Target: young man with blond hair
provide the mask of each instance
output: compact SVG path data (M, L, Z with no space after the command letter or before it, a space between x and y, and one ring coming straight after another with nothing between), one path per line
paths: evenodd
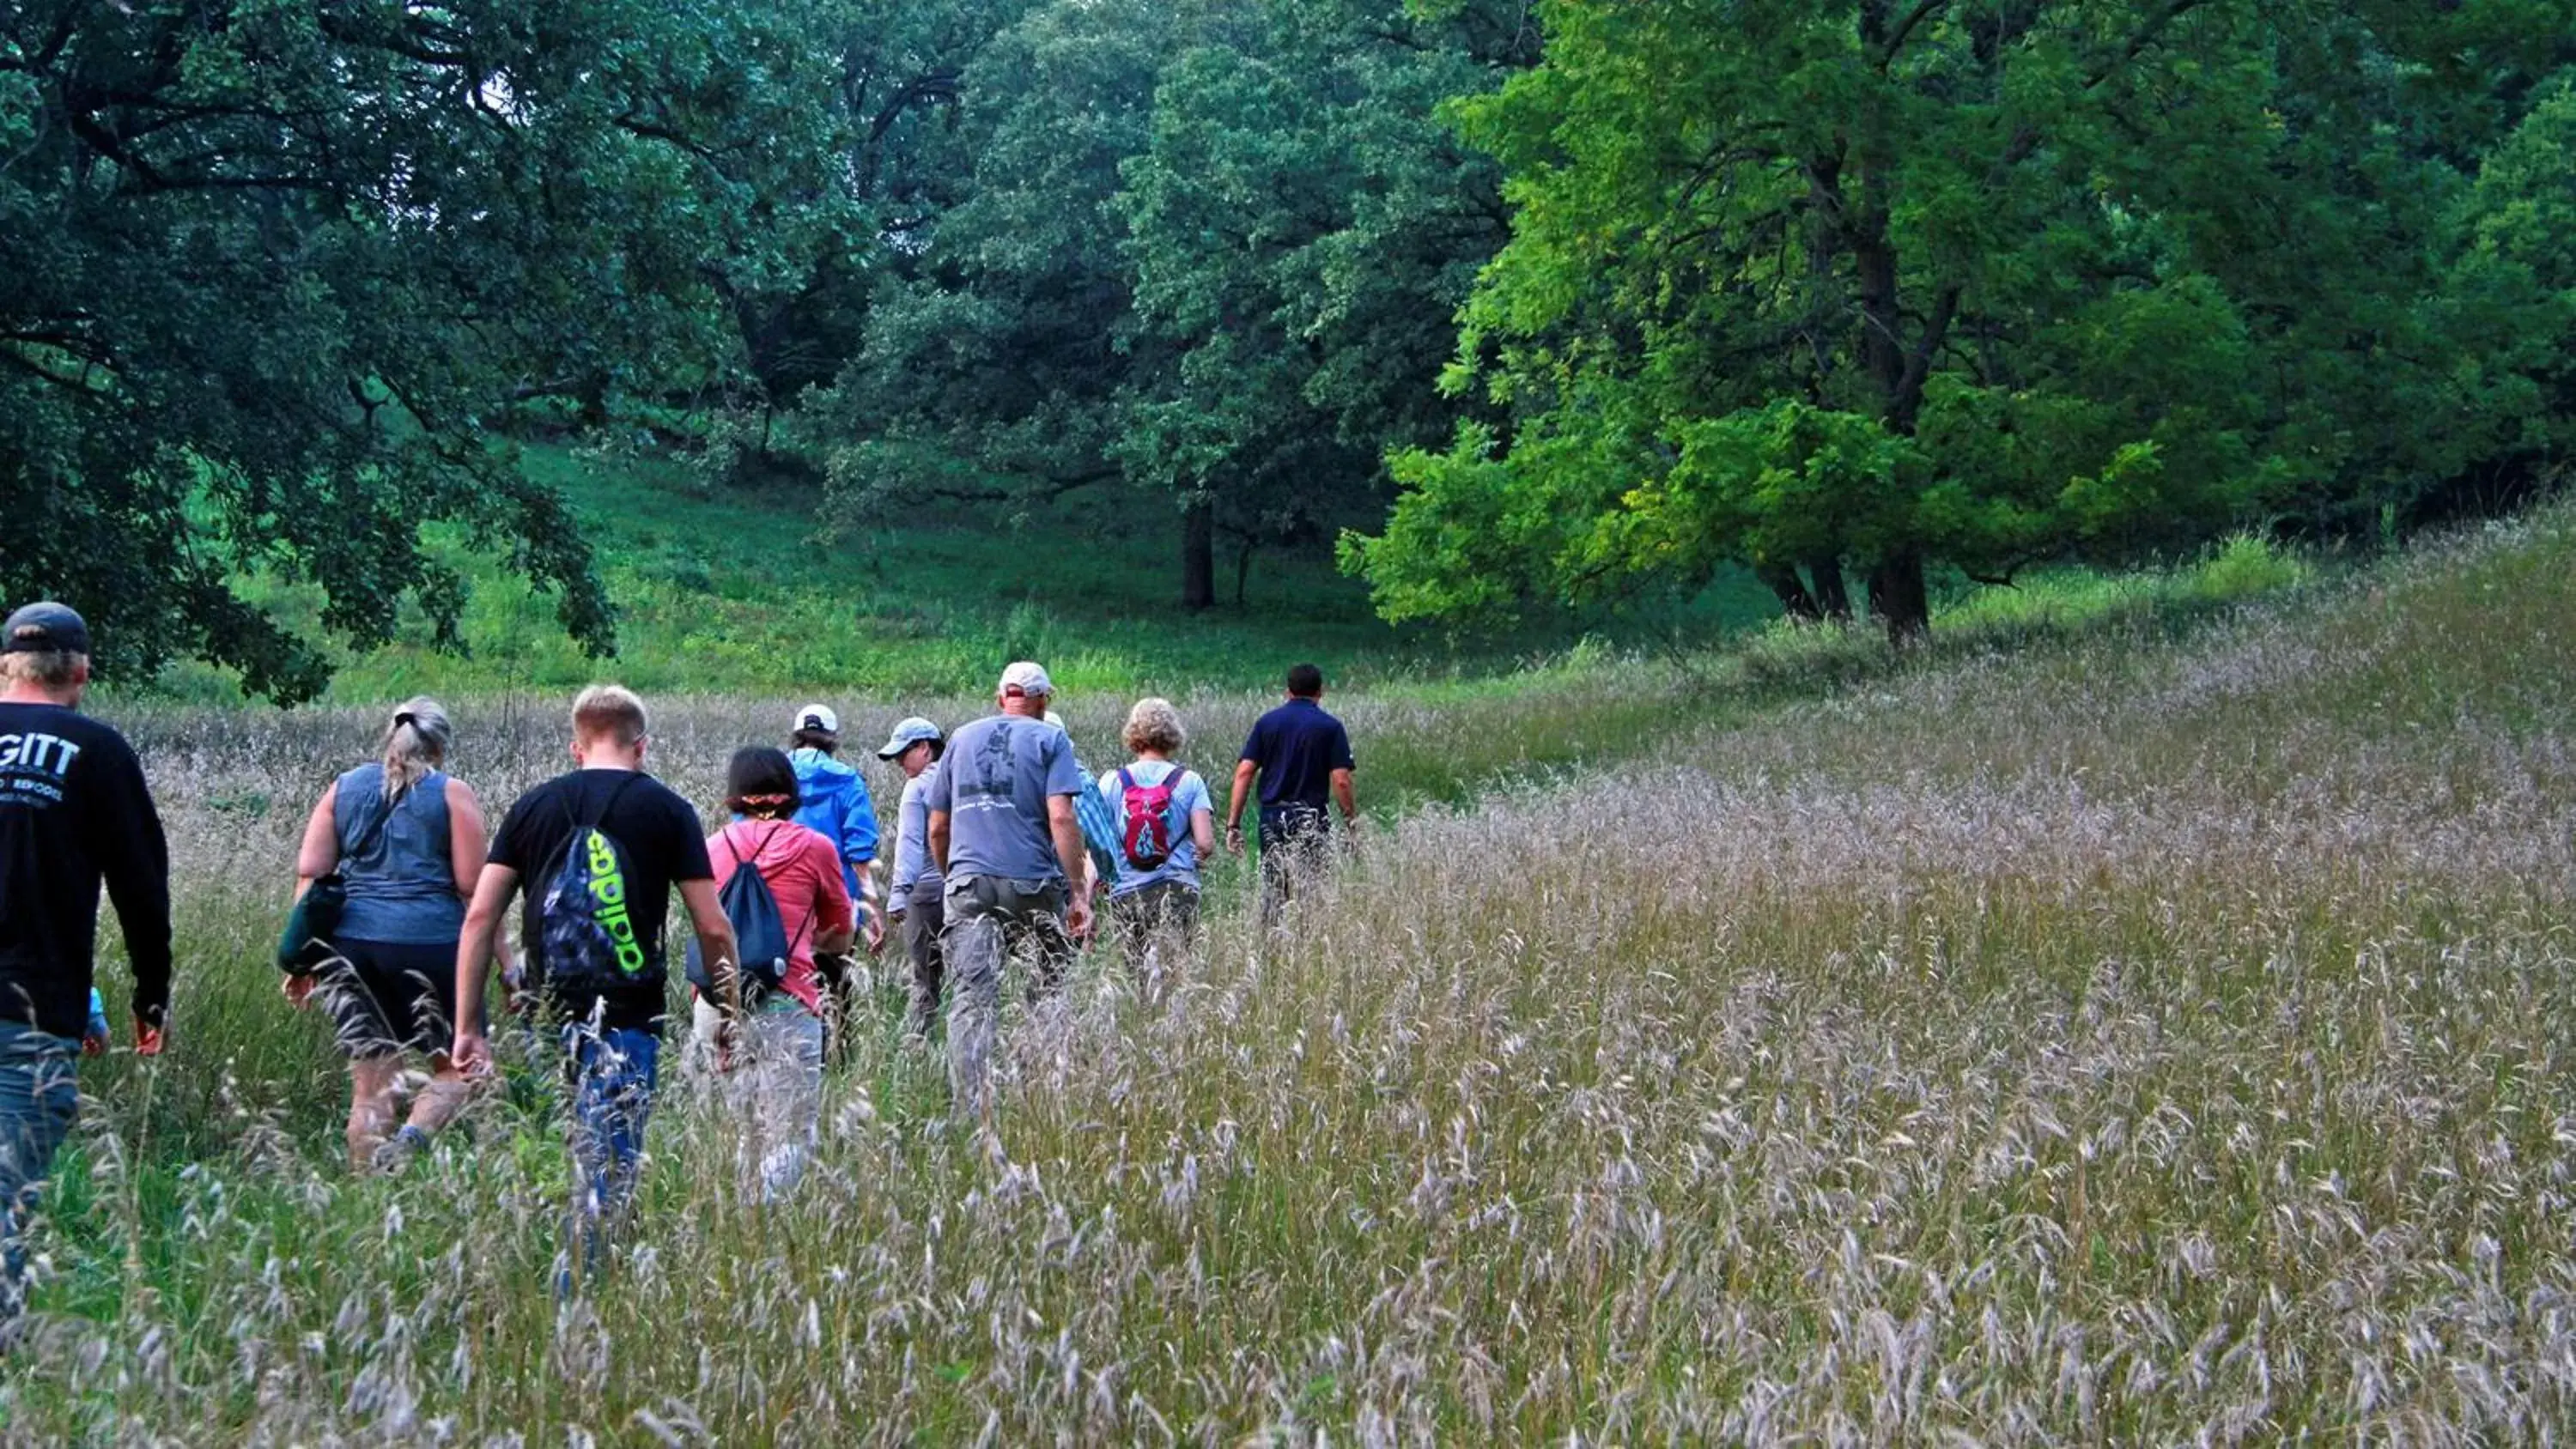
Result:
M102 882L117 909L131 966L139 1054L160 1052L173 964L166 841L137 758L115 729L78 713L90 676L90 636L79 614L58 603L37 603L18 609L0 628L0 1335L13 1329L23 1306L25 1224L52 1161L76 1116L75 1056L106 1049L104 1030L91 1022L96 919Z
M1005 960L1018 947L1032 955L1031 997L1055 992L1091 919L1084 837L1075 814L1075 798L1088 789L1067 734L1044 719L1054 688L1045 670L1033 662L1010 664L997 687L996 714L966 725L953 735L926 798L930 858L944 879L946 970L950 994L948 1045L952 1096L960 1113L989 1115L989 1058L997 1026L999 984Z
M571 752L576 769L531 789L514 803L496 835L466 915L457 963L457 1029L451 1059L466 1074L489 1070L490 1050L481 1025L486 976L502 914L524 880L528 885L523 937L527 978L545 1022L560 1033L572 1095L570 1131L576 1177L574 1227L586 1270L604 1263L606 1221L623 1210L633 1191L657 1078L667 979L663 940L669 892L678 888L705 958L730 982L736 953L732 927L722 910L701 824L689 803L642 771L650 742L644 703L621 685L586 689L573 705ZM731 1018L739 999L728 991L721 1006Z

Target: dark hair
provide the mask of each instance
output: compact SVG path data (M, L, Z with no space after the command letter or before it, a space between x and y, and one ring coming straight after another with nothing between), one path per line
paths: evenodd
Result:
M838 752L839 735L818 730L800 729L794 733L792 742L795 747L817 749L829 754Z
M785 753L773 747L753 746L737 750L728 766L726 807L731 811L756 818L784 819L793 814L801 798L795 768Z
M1302 698L1312 698L1320 696L1324 689L1324 676L1319 666L1311 663L1299 663L1288 669L1286 677L1286 686L1290 695Z

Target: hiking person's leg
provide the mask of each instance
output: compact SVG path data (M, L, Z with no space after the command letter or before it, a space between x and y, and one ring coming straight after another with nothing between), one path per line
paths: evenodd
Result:
M432 1136L453 1122L472 1098L473 1084L458 1071L444 1052L433 1058L431 1078L415 1096L404 1127Z
M1152 968L1152 992L1157 998L1185 975L1196 952L1200 891L1178 880L1162 883L1152 916L1147 951Z
M823 1032L827 1060L845 1060L850 1031L868 1014L877 976L872 964L854 950L850 952L817 952L815 956L818 1010L814 1015Z
M415 1092L401 1127L374 1149L370 1161L377 1170L395 1170L427 1146L432 1135L449 1125L471 1099L472 1086L449 1061L448 1050L454 1039L455 989L452 946L408 946L378 949L398 981L401 1018L409 1027L405 1045L428 1056L432 1074ZM389 1091L398 1085L399 1071L386 1083Z
M804 1174L818 1127L825 1045L825 1023L802 1008L760 1011L752 1023L755 1095L753 1113L760 1149L756 1175L762 1201L775 1202L794 1189Z
M569 1028L574 1079L572 1136L575 1171L575 1224L586 1266L595 1269L602 1263L611 1221L625 1210L634 1189L657 1076L659 1041L652 1033L635 1028Z
M405 1061L400 1055L389 1053L351 1058L348 1065L351 1088L351 1102L345 1128L345 1143L352 1172L364 1172L373 1168L375 1155L394 1131L396 1119L394 1096L396 1082Z
M1080 948L1069 930L1067 915L1070 899L1068 888L1060 883L1039 884L1032 882L1013 885L1010 918L1019 941L1014 950L1029 959L1028 998L1033 1005L1061 996L1069 969Z
M1142 984L1150 974L1149 955L1151 947L1149 900L1157 887L1148 886L1123 896L1112 896L1107 903L1109 934L1117 943L1121 959L1132 981Z
M946 922L942 938L949 996L948 1049L952 1101L957 1111L979 1117L989 1110L990 1057L997 1026L999 988L1005 949L1004 924L994 898L993 883L981 877L951 882L946 894Z
M691 994L691 1013L689 1034L684 1045L680 1064L684 1080L700 1089L717 1082L722 1056L723 1013L716 1005L700 996L692 989Z
M394 1097L406 1036L400 1025L409 1019L401 1010L401 991L376 968L374 944L356 940L336 940L330 959L316 970L316 998L333 1025L336 1044L347 1060L352 1093L344 1129L344 1143L352 1172L370 1171L375 1154L393 1131L397 1118Z
M910 962L906 1024L906 1036L926 1041L939 1012L944 976L944 945L945 903L937 893L925 893L912 897L902 921L904 946Z
M76 1062L79 1044L22 1023L0 1022L0 1344L13 1334L23 1313L27 1264L24 1236L53 1157L71 1130L77 1111Z
M1294 898L1298 875L1297 814L1289 809L1263 808L1257 817L1260 883L1259 922L1265 931L1280 927L1288 902Z

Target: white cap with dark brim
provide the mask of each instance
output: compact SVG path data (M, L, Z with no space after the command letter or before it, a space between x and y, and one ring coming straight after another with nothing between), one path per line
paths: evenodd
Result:
M896 760L914 745L925 741L936 742L944 741L944 732L932 721L919 717L909 717L896 724L886 744L877 753L879 758L888 761Z

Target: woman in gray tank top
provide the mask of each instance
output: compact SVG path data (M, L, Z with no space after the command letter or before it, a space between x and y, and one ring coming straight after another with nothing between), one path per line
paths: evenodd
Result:
M320 1004L334 1020L337 1042L349 1060L353 1090L346 1138L353 1170L396 1169L462 1108L470 1089L446 1056L454 1034L456 959L464 911L486 858L486 822L473 790L442 772L453 728L437 701L423 697L404 702L385 730L378 759L341 774L316 803L299 850L297 895L336 868L347 886L347 903L332 941L333 956L318 972L286 978L285 994L297 1007ZM408 1055L416 1052L429 1058L431 1077L415 1094L407 1122L395 1131L396 1090Z

